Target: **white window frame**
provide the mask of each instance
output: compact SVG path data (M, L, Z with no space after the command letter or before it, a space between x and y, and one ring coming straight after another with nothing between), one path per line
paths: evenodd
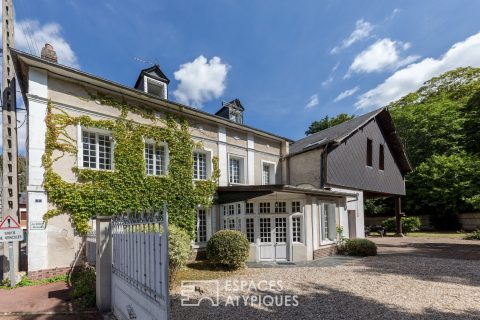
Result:
M158 86L162 87L163 95L158 97L163 99L167 99L168 95L168 89L166 83L163 82L149 77L145 75L144 76L144 92L154 95L155 94L149 93L148 88L148 82L152 83L154 86Z
M261 163L261 173L262 185L271 185L276 184L275 174L276 170L276 163L274 162L262 160ZM264 167L265 165L269 166L269 181L267 184L264 178Z
M114 154L115 146L115 142L113 139L111 131L99 128L91 127L85 127L77 124L77 162L78 168L82 169L86 169L102 171L114 171L115 167ZM84 167L83 162L83 150L84 152L83 143L83 134L84 130L86 132L95 134L96 145L96 168ZM99 152L98 135L106 135L110 137L111 147L110 145L111 152L110 156L111 156L111 169L99 169L100 164L99 159Z
M208 240L208 227L207 210L203 209L204 208L200 208L198 209L197 210L196 229L196 239L195 239L197 244L203 244L207 242ZM200 231L200 227L204 227L205 239L204 241L200 241L199 236L201 229ZM199 217L200 215L200 211L203 211L204 217L204 226L202 225L200 225L200 221Z
M145 157L145 149L147 144L153 145L154 147L154 174L149 174L147 173L147 169L145 166L145 173L149 176L166 176L168 175L169 157L169 151L168 144L165 142L156 142L152 139L144 139L144 157L145 163L147 160ZM157 146L163 146L165 149L165 169L163 174L156 175L156 167L155 163L156 159L155 160L156 154L156 150Z
M228 154L228 180L230 185L241 185L246 183L246 158L247 157L238 155L232 154ZM231 174L231 169L230 160L233 159L239 160L239 182L231 182L232 177Z
M212 173L212 150L208 149L194 149L192 153L192 161L193 159L194 153L204 154L206 157L206 178L204 179L196 178L195 176L195 172L193 172L193 180L196 181L208 180L211 179ZM192 164L195 165L195 163Z
M336 243L337 236L336 232L337 220L336 222L338 206L336 202L330 201L320 201L320 207L318 211L319 216L318 217L319 234L318 232L319 240L319 244L324 245ZM332 217L328 217L327 223L328 233L333 232L333 240L327 237L324 238L325 222L323 218L325 207L325 205L333 205L335 208L332 215L333 217L333 222L331 221ZM335 229L332 231L330 231L329 227L333 227Z
M291 215L290 228L291 229L290 231L292 244L302 244L306 243L304 241L305 228L304 223L304 218L303 214L299 213L298 213ZM300 241L294 241L294 234L293 229L294 225L293 220L295 219L299 219L300 233Z

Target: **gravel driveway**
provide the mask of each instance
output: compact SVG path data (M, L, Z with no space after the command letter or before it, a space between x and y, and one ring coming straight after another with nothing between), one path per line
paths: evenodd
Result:
M379 247L379 255L375 257L358 258L340 266L275 268L258 268L245 270L241 275L220 280L220 306L212 307L210 302L203 300L199 307L180 306L180 291L174 292L171 311L173 319L373 319L480 319L480 242L451 239L406 238L375 239ZM200 291L191 296L192 302L209 296L215 301L215 283L206 283L199 286ZM281 305L286 303L291 306L276 306L277 303ZM247 303L242 302L245 296Z

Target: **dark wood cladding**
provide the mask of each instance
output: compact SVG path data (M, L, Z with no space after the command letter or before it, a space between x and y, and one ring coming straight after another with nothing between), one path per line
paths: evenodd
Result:
M327 176L326 181L328 185L344 187L376 192L387 194L401 195L405 195L405 185L403 176L398 164L395 160L391 149L381 129L374 118L351 136L339 145L335 147L328 153L327 164ZM372 139L372 167L366 166L367 152L367 140ZM380 145L384 145L384 170L380 170L379 156L380 150Z

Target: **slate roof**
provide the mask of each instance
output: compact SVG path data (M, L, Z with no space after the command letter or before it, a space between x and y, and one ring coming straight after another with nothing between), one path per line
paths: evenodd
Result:
M384 132L388 143L392 148L399 163L400 169L405 173L410 172L412 168L400 139L395 129L393 121L387 108L383 107L360 116L354 118L350 120L308 136L291 144L289 150L289 156L293 155L324 146L328 144L336 144L340 143L346 139L369 122L369 121L376 117L380 126Z

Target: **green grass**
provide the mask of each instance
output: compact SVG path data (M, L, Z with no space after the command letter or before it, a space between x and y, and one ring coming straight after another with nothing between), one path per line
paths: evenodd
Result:
M436 231L432 232L416 232L408 233L408 237L430 238L439 238L458 239L462 239L465 235L465 233L457 232L445 232Z
M5 281L0 285L0 289L5 289L7 290L21 287L30 286L42 285L57 282L66 282L68 276L64 275L57 275L59 276L55 276L48 278L37 280L32 280L27 277L28 276L23 276L21 280L13 287L9 287L9 280Z
M215 266L205 261L199 261L190 263L184 268L178 271L178 272L174 279L172 287L176 287L180 286L182 281L189 280L211 280L218 279L230 276L244 273L246 269L242 269L234 271L229 271Z

